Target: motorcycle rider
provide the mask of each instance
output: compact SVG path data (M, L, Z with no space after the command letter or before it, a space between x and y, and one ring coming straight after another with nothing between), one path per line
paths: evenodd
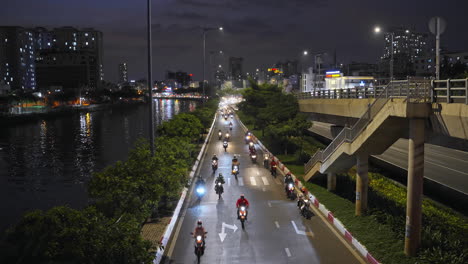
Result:
M244 194L241 194L239 199L238 199L236 203L237 211L237 216L239 220L239 211L241 206L244 206L246 209L246 218L247 220L248 213L247 209L249 208L249 201L245 198Z
M273 157L270 163L270 170L273 175L273 170L274 166L277 166L277 164L274 159Z
M218 136L220 140L222 137L222 133L221 128L218 132Z
M201 222L200 218L197 222L197 224L193 233L193 237L196 238L198 235L202 237L203 245L204 247L205 245L205 239L206 237L205 230L202 224L202 220Z
M213 160L217 160L215 161L218 162L218 158L216 154L213 154L212 158L212 162Z
M215 185L217 185L218 181L219 182L222 184L226 183L225 182L224 178L222 174L223 173L219 173L219 174L215 181Z
M205 185L205 182L201 176L200 174L197 178L196 185L196 186L201 185Z
M232 160L232 166L231 170L233 170L235 164L236 165L237 165L239 169L239 164L240 164L236 156L234 155L233 159Z

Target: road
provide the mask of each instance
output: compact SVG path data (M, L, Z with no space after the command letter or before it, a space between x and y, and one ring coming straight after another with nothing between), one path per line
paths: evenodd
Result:
M425 160L424 169L424 176L429 179L443 185L462 193L468 195L468 152L467 152L426 143L424 156ZM373 156L389 163L406 170L408 165L408 139L400 139L395 143L381 155L375 155ZM315 133L332 140L331 128L332 124L317 122L313 122L313 126L310 130Z
M244 132L237 120L233 120L233 134L226 154L222 146L222 142L218 140L217 133L213 133L207 147L207 153L201 164L200 173L207 183L207 194L198 202L193 191L187 198L172 237L166 249L166 256L163 263L197 263L193 245L194 241L190 234L193 230L198 219L202 220L207 232L206 249L200 263L337 263L365 263L354 249L331 229L322 216L315 215L309 220L302 218L299 214L295 201L288 200L285 196L281 177L273 178L268 170L264 169L261 160L257 165L251 162L248 153L248 147L244 142ZM216 174L222 172L226 182L222 199L218 200L213 188L215 178L211 168L211 157L215 152L219 159L219 168ZM242 192L250 203L249 218L243 231L237 218L235 203ZM233 154L238 156L240 163L240 172L238 180L230 175L231 161ZM215 132L220 129L224 132L228 130L228 123L220 118L215 122ZM259 157L263 155L257 145Z

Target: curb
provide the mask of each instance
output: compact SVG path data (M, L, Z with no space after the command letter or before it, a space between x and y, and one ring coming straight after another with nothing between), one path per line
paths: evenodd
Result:
M380 264L380 262L374 258L366 248L355 238L352 235L344 226L339 219L335 218L332 212L327 209L324 205L320 203L318 199L306 189L302 182L298 180L292 172L291 173L292 177L294 181L296 190L303 193L307 198L308 196L312 203L343 236L345 239L347 241L354 246L357 250L369 263L374 264ZM279 168L283 175L283 176L291 171L275 156L272 157L277 163ZM260 142L256 136L252 134L256 143L261 147L264 152L270 153L266 147ZM249 130L242 122L239 118L237 118L239 122L245 131Z
M160 245L157 250L155 255L155 259L153 260L153 264L159 264L161 261L164 254L167 243L172 234L173 229L178 219L179 214L187 194L189 188L184 187L179 200L172 216L170 222L167 226L163 235L160 240ZM211 127L202 147L193 166L191 171L189 175L189 185L191 185L194 175L197 170L201 160L202 155L205 151L206 146L212 133L214 125L218 115L218 110L216 110Z

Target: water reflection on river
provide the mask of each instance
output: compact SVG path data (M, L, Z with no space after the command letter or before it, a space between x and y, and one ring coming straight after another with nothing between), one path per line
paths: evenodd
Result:
M148 125L148 115L147 106L143 105L113 107L103 111L77 113L62 117L58 117L7 126L2 124L0 130L0 209L2 215L0 219L0 231L18 220L23 212L35 209L45 209L58 205L67 204L78 209L87 204L86 184L93 173L119 160L125 160L129 150L137 139L141 137L147 137ZM165 100L155 100L154 111L154 119L156 124L160 124L164 120L170 119L179 112L193 111L198 103L193 101Z

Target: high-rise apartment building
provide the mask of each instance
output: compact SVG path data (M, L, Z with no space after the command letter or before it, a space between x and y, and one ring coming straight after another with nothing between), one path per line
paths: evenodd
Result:
M34 33L32 30L14 26L4 26L0 28L0 80L3 80L5 84L10 86L12 91L19 89L29 91L36 90L37 86L35 68L35 48Z
M79 30L72 27L63 27L50 30L40 27L30 29L6 26L0 28L0 78L13 89L34 90L41 88L59 87L64 88L79 88L84 86L96 89L103 78L103 63L102 32L89 28Z
M401 27L396 27L384 34L385 42L384 53L381 59L381 70L387 74L389 71L389 63L391 55L391 48L393 44L394 72L395 77L405 77L408 75L414 75L414 69L413 64L419 59L425 56L429 49L427 41L428 35L425 33L420 33ZM392 33L393 35L393 42L392 44Z
M242 57L229 57L229 72L231 80L239 80L243 79L243 73L242 69L243 59Z
M37 65L38 86L41 88L58 87L66 88L80 88L84 87L94 89L98 88L100 83L103 79L103 33L92 28L86 28L79 30L72 27L62 27L56 28L48 32L43 30L36 30L38 38L37 41L43 48L39 50L36 61Z
M124 62L119 64L118 71L119 83L124 83L128 82L128 70L127 63Z

